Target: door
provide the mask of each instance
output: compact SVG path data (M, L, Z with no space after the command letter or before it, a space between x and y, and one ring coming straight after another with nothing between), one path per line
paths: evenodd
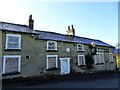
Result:
M110 70L109 57L109 52L105 52L105 60L106 70Z
M70 72L70 58L60 58L61 66L61 75L69 74Z

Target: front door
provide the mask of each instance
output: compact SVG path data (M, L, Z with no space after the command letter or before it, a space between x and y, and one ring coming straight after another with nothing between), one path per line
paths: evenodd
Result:
M105 52L105 60L106 70L110 70L109 59L109 52Z
M70 72L70 58L60 58L61 66L61 75L69 74Z

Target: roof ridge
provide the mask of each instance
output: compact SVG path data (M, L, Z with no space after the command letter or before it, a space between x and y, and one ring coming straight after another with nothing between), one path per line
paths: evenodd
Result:
M55 32L48 31L36 30L34 31L36 31L40 32L38 31L43 32L50 33L62 35L69 36L67 34L63 34ZM98 39L94 39L86 37L78 36L75 35L74 37L82 38L89 39L93 40L98 41Z
M8 24L15 25L23 26L28 27L27 25L23 24L19 24L7 22L0 21L0 23Z

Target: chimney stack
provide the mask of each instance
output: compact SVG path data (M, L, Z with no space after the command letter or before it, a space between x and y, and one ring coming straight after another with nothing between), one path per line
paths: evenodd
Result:
M30 15L29 18L29 28L32 29L33 29L34 25L34 20L32 19L32 15Z
M68 28L67 35L70 35L75 36L75 30L72 24L71 26L71 30L69 25Z

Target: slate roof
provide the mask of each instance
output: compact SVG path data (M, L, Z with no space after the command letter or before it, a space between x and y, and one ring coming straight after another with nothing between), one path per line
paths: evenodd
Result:
M21 32L25 33L38 34L35 30L30 29L27 25L16 24L5 22L0 22L0 30L8 31Z
M113 49L113 53L116 54L120 54L120 49Z
M87 44L91 44L91 42L94 42L96 45L109 47L115 48L109 44L106 43L100 40L92 39L84 37L75 36L69 37L68 35L64 34L54 33L56 32L42 31L37 30L35 31L39 32L39 39L49 40L62 41L69 42L78 43Z
M91 44L91 42L94 42L96 45L109 47L115 48L114 47L102 41L94 39L92 39L84 37L76 36L72 36L72 37L65 34L63 34L52 32L47 31L33 30L31 29L26 25L17 24L5 22L0 22L0 30L9 31L20 32L25 33L38 34L38 38L40 39L47 40L51 40L60 41L69 42L78 43L87 44Z

